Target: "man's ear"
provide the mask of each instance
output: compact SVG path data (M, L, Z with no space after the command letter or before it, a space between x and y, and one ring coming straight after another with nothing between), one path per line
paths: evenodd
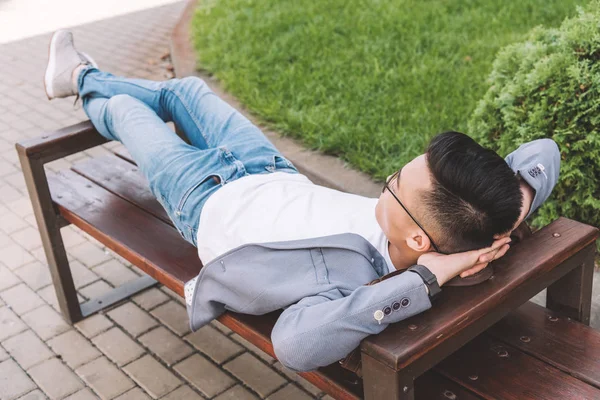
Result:
M431 242L428 237L421 229L419 229L412 232L407 239L407 246L416 252L420 253L424 253L430 251L431 247Z

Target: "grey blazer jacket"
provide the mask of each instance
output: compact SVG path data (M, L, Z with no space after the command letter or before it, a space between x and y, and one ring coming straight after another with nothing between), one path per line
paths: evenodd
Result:
M409 272L398 275L370 287L365 284L388 273L388 268L382 255L366 240L358 235L349 233L303 240L243 245L220 256L205 266L196 278L186 284L186 299L191 328L195 331L228 310L240 313L260 315L284 308L274 327L271 337L276 355L282 364L295 371L308 371L340 360L357 347L366 336L379 333L389 325L429 309L431 305L425 286L419 275ZM515 172L519 174L537 191L530 213L537 209L550 194L558 179L560 160L558 148L552 140L541 139L522 146L505 159Z

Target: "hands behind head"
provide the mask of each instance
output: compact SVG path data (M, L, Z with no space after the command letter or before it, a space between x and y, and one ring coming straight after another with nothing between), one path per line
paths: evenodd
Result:
M521 180L521 189L523 196L523 202L520 215L513 229L503 234L495 235L493 244L487 248L460 253L445 255L433 252L426 253L420 256L418 260L418 264L423 265L430 269L436 276L440 286L457 275L459 275L463 278L470 276L484 269L492 261L500 258L505 255L509 248L510 236L523 222L529 213L536 192L523 180Z
M510 237L503 237L496 240L491 246L486 248L460 253L445 255L433 252L426 253L420 256L418 260L418 264L426 266L436 277L440 286L457 275L464 277L477 273L486 267L490 262L499 258L505 255L509 248Z

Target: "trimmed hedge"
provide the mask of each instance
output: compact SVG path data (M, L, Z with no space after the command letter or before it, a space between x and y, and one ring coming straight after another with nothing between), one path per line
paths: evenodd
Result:
M534 225L545 225L560 216L566 216L596 226L600 225L600 99L600 1L595 0L585 8L579 8L577 16L565 20L558 29L534 28L526 41L508 46L499 52L489 79L491 86L475 110L469 122L469 133L483 145L492 148L504 156L521 144L538 138L549 137L556 141L561 151L562 160L560 181L549 201L537 212Z

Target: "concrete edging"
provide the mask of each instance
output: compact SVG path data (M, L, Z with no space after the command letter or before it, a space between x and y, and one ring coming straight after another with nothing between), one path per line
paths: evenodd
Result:
M176 77L197 76L208 82L215 93L241 112L256 125L260 127L269 139L300 171L311 179L314 183L350 193L371 197L378 197L381 191L381 185L374 182L367 174L354 170L341 160L335 157L304 148L298 141L288 138L282 137L276 132L266 127L246 110L236 98L224 91L220 83L215 79L197 70L196 65L197 56L192 45L190 34L191 23L198 0L189 0L180 18L172 32L170 43L171 57Z

